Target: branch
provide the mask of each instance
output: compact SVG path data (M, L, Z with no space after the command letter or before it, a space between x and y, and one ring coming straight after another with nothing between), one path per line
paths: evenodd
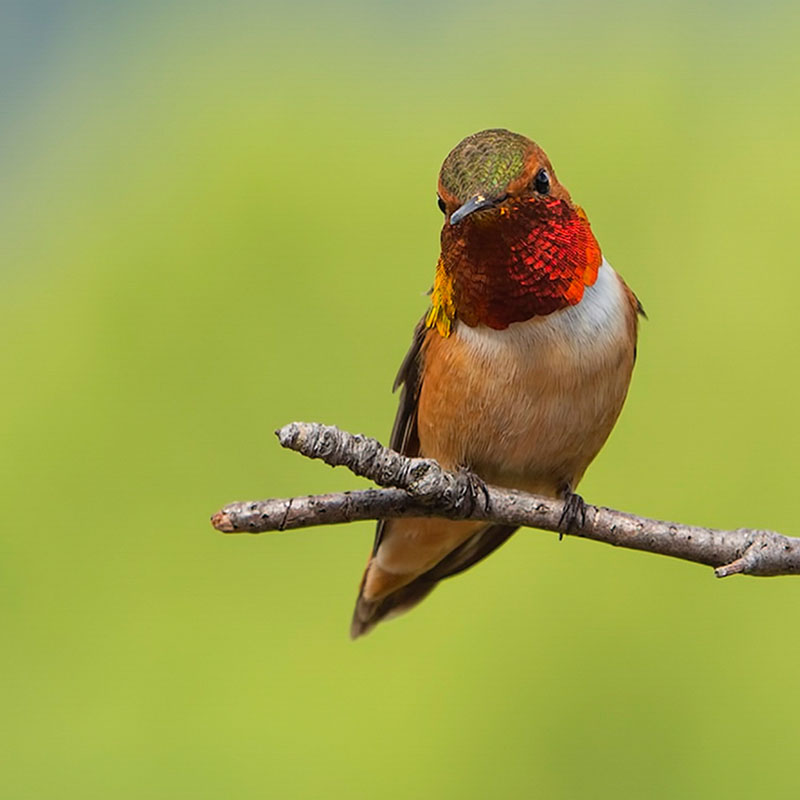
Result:
M421 516L479 520L496 523L538 528L563 534L564 501L481 484L471 474L446 472L434 459L410 458L382 446L377 440L316 423L292 423L276 432L282 446L334 466L344 466L386 488L229 504L211 517L214 528L227 533L260 533L363 520ZM749 529L721 530L660 521L606 508L586 504L584 513L571 527L568 534L626 548L660 554L715 567L715 575L723 577L739 573L759 576L800 575L800 538L789 537L767 530Z

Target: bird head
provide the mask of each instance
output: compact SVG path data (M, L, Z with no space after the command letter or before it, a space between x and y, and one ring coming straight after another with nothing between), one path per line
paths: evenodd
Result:
M536 143L523 136L504 129L490 129L472 135L464 139L452 150L443 163L439 177L438 194L440 205L450 225L458 225L471 216L485 224L504 211L511 211L522 202L534 202L549 197L570 203L569 193L559 182L545 153Z
M585 287L594 283L603 258L583 209L573 203L566 188L559 182L544 151L530 139L503 129L490 129L471 135L460 142L445 159L439 175L438 203L445 216L441 237L441 254L437 269L428 324L447 336L456 317L469 326L485 325L497 329L575 305L582 299Z

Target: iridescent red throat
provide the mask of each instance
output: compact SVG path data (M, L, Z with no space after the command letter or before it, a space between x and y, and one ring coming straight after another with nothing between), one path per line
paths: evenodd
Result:
M602 259L601 252L583 210L562 199L520 199L517 205L502 208L494 219L467 219L455 226L445 225L442 234L442 254L437 271L436 286L447 291L448 308L441 309L448 317L452 314L469 326L483 324L495 329L506 329L509 324L548 314L579 302L586 286L594 284ZM435 290L433 300L436 313L437 294Z

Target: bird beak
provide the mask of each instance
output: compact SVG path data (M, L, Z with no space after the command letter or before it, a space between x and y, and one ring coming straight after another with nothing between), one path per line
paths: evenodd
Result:
M483 209L495 206L499 199L492 198L488 198L483 195L478 194L467 201L451 214L450 219L450 225L455 225L474 212Z

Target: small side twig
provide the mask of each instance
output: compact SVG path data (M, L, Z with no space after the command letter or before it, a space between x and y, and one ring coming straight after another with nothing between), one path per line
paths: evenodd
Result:
M377 440L316 423L289 423L276 433L282 446L312 458L320 459L332 466L343 466L385 488L312 496L231 503L212 516L213 527L227 533L256 533L372 519L431 516L453 519L472 519L560 532L564 501L491 486L475 495L473 475L445 471L434 459L410 458L382 446ZM713 566L718 577L740 574L767 576L800 574L800 539L765 530L749 529L722 530L655 520L608 508L587 505L585 517L569 531L569 535Z

